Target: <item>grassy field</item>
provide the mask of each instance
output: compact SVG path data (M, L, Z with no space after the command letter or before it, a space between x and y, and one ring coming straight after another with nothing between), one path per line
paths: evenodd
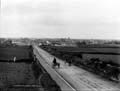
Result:
M19 60L20 59L29 59L30 57L30 52L31 50L29 46L14 46L16 47L10 46L12 47L8 46L10 47L0 47L0 60L13 60L14 57L17 57L15 58Z
M34 70L32 69L32 65L34 64L19 63L14 63L0 62L0 87L2 88L15 85L36 85L34 84L41 85L38 83L38 79L35 78L34 74ZM9 90L6 91L10 91L23 91L24 89L22 88L21 90L19 89L17 90L17 88L13 90L13 88L10 89L9 87ZM37 90L33 89L35 90L30 90L31 91L40 91L38 90ZM29 91L29 90L27 90L25 91Z
M5 91L3 90L8 91L39 91L39 89L37 88L13 88L15 87L11 88L7 88L7 87L15 85L40 85L38 81L38 79L36 79L34 72L33 65L34 67L34 64L25 62L21 62L17 63L13 62L8 62L4 60L13 60L14 57L16 57L16 60L22 60L26 61L25 60L29 61L34 60L30 57L31 49L29 46L8 46L6 47L0 47L0 90Z
M47 48L57 51L67 53L71 53L69 52L74 53L84 53L97 54L107 54L120 55L120 48L115 48L111 47L110 49L110 47L106 48L102 47L104 48L100 47L101 48L96 48L90 47L92 48L88 47L80 47L82 48L78 47L69 47L55 46L46 46Z
M54 80L52 80L52 79L48 73L44 73L42 69L43 69L38 60L37 59L35 60L33 59L32 54L33 54L32 49L30 46L8 46L6 47L0 47L0 91L61 91L59 86L58 86ZM16 62L13 61L13 58L16 57ZM40 87L31 87L31 85L38 86ZM14 86L19 85L20 87L16 87ZM30 87L24 87L26 85ZM42 79L40 78L42 75ZM24 86L22 87L20 86Z

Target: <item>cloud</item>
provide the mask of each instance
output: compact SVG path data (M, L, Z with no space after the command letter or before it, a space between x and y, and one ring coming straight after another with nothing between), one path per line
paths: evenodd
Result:
M99 0L101 1L95 0L47 0L2 0L2 20L2 31L0 31L0 36L13 36L18 37L18 35L22 37L22 36L33 37L63 37L82 38L120 38L118 35L120 32L119 33L120 25L120 6L118 5L119 1L118 2L114 0Z

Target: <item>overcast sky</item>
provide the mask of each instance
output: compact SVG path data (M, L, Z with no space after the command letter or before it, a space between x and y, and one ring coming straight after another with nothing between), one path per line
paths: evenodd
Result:
M1 20L2 18L1 24L0 37L25 37L50 38L64 38L71 37L69 38L99 39L120 39L120 0L1 0Z

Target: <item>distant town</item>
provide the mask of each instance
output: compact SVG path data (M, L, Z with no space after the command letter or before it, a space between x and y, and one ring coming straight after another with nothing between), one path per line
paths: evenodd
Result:
M112 46L115 47L115 46L118 47L120 46L120 41L118 40L105 40L91 39L77 39L63 38L52 38L54 39L48 38L40 38L42 39L34 38L0 38L0 44L10 45L13 44L29 44L27 45L31 44L36 43L34 44L43 45L47 45L62 46L74 46L85 45L83 46L87 45L91 46L92 45L96 45L98 44L102 46L108 45L112 47Z

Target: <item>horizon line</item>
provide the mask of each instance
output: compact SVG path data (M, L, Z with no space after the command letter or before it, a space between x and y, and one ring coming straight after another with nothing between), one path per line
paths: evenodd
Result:
M50 38L46 37L39 38L37 37L0 37L1 40L2 38L7 39L7 38L10 39L26 39L24 38L31 39L71 39L75 40L73 39L78 40L112 40L110 41L115 40L119 40L120 42L120 39L104 39L100 38L102 39L94 38L76 38L64 37L59 38L55 37L56 38L52 38L48 37Z

